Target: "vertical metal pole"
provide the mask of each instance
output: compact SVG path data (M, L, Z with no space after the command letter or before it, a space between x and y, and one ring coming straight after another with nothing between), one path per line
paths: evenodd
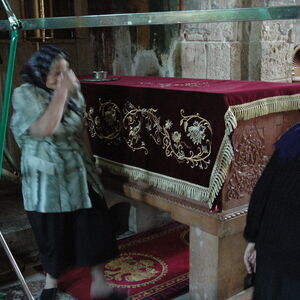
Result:
M4 96L4 100L3 104L1 121L0 126L0 177L1 179L2 171L3 155L5 142L7 125L8 117L10 102L11 93L13 77L15 62L16 51L19 33L19 29L17 28L12 30L12 34L10 48L8 64L6 80L5 85Z
M31 293L21 272L10 250L0 230L0 240L3 247L18 277L21 282L22 285L29 300L34 300L34 298Z
M7 124L10 102L11 93L13 77L14 70L17 45L19 34L19 29L16 25L12 27L12 32L9 56L6 80L4 94L4 98L0 128L0 179L2 174L2 168L4 147L6 135ZM34 299L18 266L6 242L0 230L0 241L14 269L18 277L29 300L34 300ZM4 0L1 3L9 5ZM5 9L7 7L4 5ZM11 15L14 17L14 14Z

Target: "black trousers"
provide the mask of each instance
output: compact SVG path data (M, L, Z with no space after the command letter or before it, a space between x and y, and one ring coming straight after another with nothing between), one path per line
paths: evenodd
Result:
M40 253L42 264L45 272L49 273L54 278L58 278L67 269L75 267L92 266L100 264L114 258L118 255L118 249L108 209L104 198L100 197L92 188L89 188L89 193L92 203L92 208L60 213L44 213L27 211L28 218L32 228Z

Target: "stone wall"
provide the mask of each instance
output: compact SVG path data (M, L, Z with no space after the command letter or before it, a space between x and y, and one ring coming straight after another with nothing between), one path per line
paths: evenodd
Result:
M181 58L182 76L187 77L212 78L238 80L291 81L291 59L294 46L294 36L293 29L294 21L264 21L262 22L234 22L201 24L203 23L183 25L181 46ZM207 9L230 8L241 8L259 6L286 5L291 5L295 3L295 0L285 1L245 1L239 0L221 1L212 0L202 1L186 0L184 3L184 9Z
M176 51L177 42L180 37L179 32L180 27L177 25L169 25L167 26L147 26L125 27L116 27L108 30L100 29L92 29L91 34L95 40L96 50L95 48L96 60L100 62L95 66L98 68L104 68L111 73L123 75L158 76L181 76L181 72L176 69L180 62L173 62L177 60ZM121 0L114 0L109 3L102 3L98 5L90 1L89 12L100 13L119 13L126 12L128 13L179 10L179 0L164 0L160 1L154 0L131 0L125 2Z
M95 49L97 60L102 62L98 67L106 69L115 74L131 75L188 77L197 78L243 80L291 81L292 67L292 55L295 44L300 32L300 28L295 21L266 21L262 22L232 22L204 24L200 23L182 25L126 27L113 28L109 33L101 31L91 31L96 45L100 45ZM157 5L157 1L149 0L138 1L133 0L125 2L118 0L114 0L110 8L110 12L137 12L171 10L181 9L185 10L202 9L235 8L282 5L295 5L298 0L281 1L277 0L208 0L204 1L192 0L163 0Z
M70 52L73 58L73 67L77 73L82 74L92 73L93 70L105 69L114 74L187 77L204 78L255 80L290 81L291 77L291 59L294 46L300 43L300 21L266 21L262 22L251 22L201 23L181 25L124 27L88 29L76 29L76 39L51 41L65 48ZM161 1L149 0L131 0L127 1L117 0L110 1L74 0L75 15L108 13L137 12L171 10L176 10L232 8L242 8L254 6L289 5L300 4L300 0L208 0L204 1L192 0L165 0ZM20 38L16 63L16 75L22 65L36 48L36 43L25 41ZM0 40L1 52L4 61L7 61L9 40ZM12 0L10 3L17 16L20 16L19 0ZM17 75L14 82L19 83ZM6 68L5 64L1 67Z

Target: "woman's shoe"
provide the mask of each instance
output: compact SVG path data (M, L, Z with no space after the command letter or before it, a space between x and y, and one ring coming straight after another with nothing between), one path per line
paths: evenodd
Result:
M49 289L43 289L43 290L39 298L37 299L40 300L54 300L56 299L56 295L58 290L57 288L51 288Z

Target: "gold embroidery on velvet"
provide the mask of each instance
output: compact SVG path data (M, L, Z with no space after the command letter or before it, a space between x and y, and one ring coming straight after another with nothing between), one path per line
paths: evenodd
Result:
M99 111L95 113L93 106L85 114L86 124L90 133L91 137L96 137L96 136L100 139L104 139L110 141L117 139L120 139L120 135L122 128L122 121L121 123L122 116L121 112L118 106L110 101L102 102L101 97L99 100Z
M186 116L182 108L180 112L181 115L180 126L184 128L182 132L176 131L171 132L170 130L173 125L173 122L169 120L166 121L164 126L162 127L160 117L156 116L157 109L149 108L150 109L140 108L141 107L135 108L131 103L127 102L123 111L125 115L123 119L123 126L124 132L123 136L128 146L134 151L144 149L146 156L149 152L144 141L142 139L142 131L144 126L149 135L157 145L161 145L164 150L167 157L174 157L180 163L185 163L190 164L191 168L197 166L201 169L207 169L211 161L210 161L209 157L211 153L212 128L209 122L198 114ZM194 145L189 145L182 138L184 133Z
M234 156L234 151L231 142L230 135L237 126L237 120L246 120L258 117L272 113L299 110L300 108L299 94L289 95L271 97L258 100L252 102L239 105L230 106L226 112L224 117L225 123L225 132L224 137L219 149L217 157L214 163L210 179L209 187L205 187L169 177L147 171L147 173L142 169L127 165L116 163L103 158L99 159L99 164L108 169L113 170L116 174L120 174L139 179L170 192L179 194L206 203L211 207L216 197L220 191L224 183L230 165ZM166 129L170 129L173 124L170 120L167 120L165 125ZM93 128L90 127L90 132L93 133ZM141 84L148 84L146 81ZM94 125L90 122L90 126Z
M146 146L145 141L142 140L142 132L144 129L148 132L150 137L158 144L161 142L160 133L162 129L160 125L160 119L155 114L158 110L151 108L147 109L138 107L139 108L135 108L130 102L126 102L123 109L124 116L123 121L123 137L128 146L134 151L143 149L146 156L149 152Z
M174 83L170 82L164 83L159 83L157 84L160 88L164 88L181 87L207 87L209 86L209 82L208 81L205 81L201 82L190 82ZM142 85L153 85L153 82L151 81L139 81L141 82L137 82L137 84Z
M178 163L184 163L189 164L191 168L198 167L201 169L207 169L211 162L209 158L211 153L212 137L212 129L209 122L197 113L193 115L184 115L184 109L180 110L181 119L179 124L181 131L176 130L170 131L174 123L168 119L162 127L161 123L161 119L157 114L158 109L135 107L131 102L126 102L123 108L123 120L121 111L118 106L110 101L104 103L99 98L99 115L96 115L92 107L85 115L88 128L92 137L109 140L110 144L115 139L120 139L120 134L122 131L122 136L129 148L133 151L143 150L145 155L149 155L149 150L143 137L147 134L157 145L161 145L164 150L166 157L172 157L176 159Z
M131 253L127 253L121 254L121 256L109 262L105 266L105 272L104 270L105 277L111 286L115 287L130 288L134 288L148 285L153 283L159 280L165 276L168 272L168 268L167 264L157 257L148 254L140 253Z

